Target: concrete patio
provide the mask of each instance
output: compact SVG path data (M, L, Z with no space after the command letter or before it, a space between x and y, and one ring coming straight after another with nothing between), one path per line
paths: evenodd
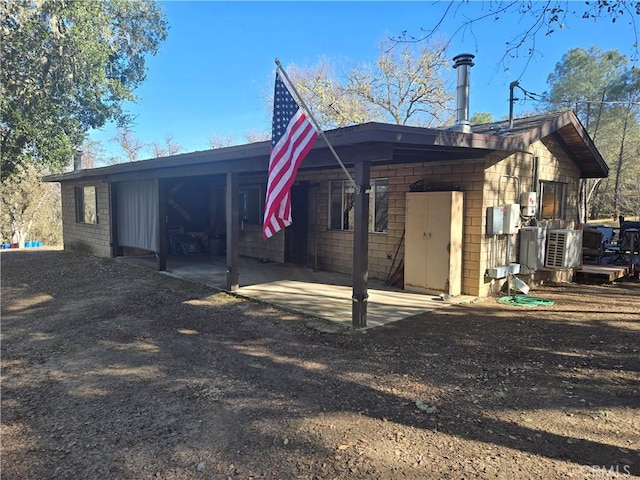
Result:
M351 327L352 290L351 283L351 276L333 272L315 271L309 268L289 264L271 263L260 263L257 259L240 257L240 288L233 293L243 297L261 301L289 310L324 319L346 327ZM452 303L462 301L471 301L475 297L458 297L448 300L443 300L437 295L412 293L386 285L382 282L371 280L369 284L369 290L367 328L372 328L444 307ZM225 257L211 257L203 255L169 256L165 274L226 291L226 272ZM117 260L157 269L155 257L121 257Z

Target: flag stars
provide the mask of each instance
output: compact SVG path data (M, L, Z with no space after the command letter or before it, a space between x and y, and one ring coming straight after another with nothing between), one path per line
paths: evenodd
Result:
M274 99L274 113L272 125L272 146L275 146L286 131L289 122L299 109L299 107L281 79L279 75L276 76Z

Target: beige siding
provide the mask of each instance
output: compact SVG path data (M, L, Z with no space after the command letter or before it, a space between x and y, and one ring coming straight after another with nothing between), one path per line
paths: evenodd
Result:
M62 188L63 240L65 249L75 251L82 251L103 257L111 257L110 218L110 205L109 184L105 182L85 183L68 183L64 182ZM76 222L74 187L83 187L85 186L95 186L97 195L98 224L85 224Z

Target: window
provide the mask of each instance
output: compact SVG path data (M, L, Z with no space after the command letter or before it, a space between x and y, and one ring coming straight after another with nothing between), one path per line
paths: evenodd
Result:
M375 179L372 183L372 190L370 195L369 230L374 232L387 233L388 221L388 179Z
M83 187L74 187L75 200L76 220L77 223L98 224L96 186L85 186Z
M355 192L352 184L346 181L332 181L330 184L330 229L339 230L353 230L354 224L354 210Z
M566 184L564 183L545 181L540 181L540 206L539 217L542 219L560 219L564 217Z
M262 210L263 198L261 195L261 190L258 186L254 188L247 188L239 191L239 198L240 220L246 224L258 225L262 225Z
M335 230L353 230L355 220L354 211L355 193L354 188L349 181L331 181L330 185L329 228ZM386 233L388 226L388 179L376 179L372 181L372 186L369 198L369 231L373 232Z

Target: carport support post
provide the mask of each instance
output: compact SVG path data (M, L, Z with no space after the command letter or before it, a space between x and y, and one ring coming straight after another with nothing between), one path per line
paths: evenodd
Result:
M356 165L356 177L355 181L358 188L355 194L354 216L355 220L353 239L353 255L352 278L353 289L352 302L352 327L357 328L365 327L367 323L367 315L368 295L367 291L368 269L368 228L369 206L370 176L370 161L358 161Z
M239 287L239 231L240 227L239 212L238 179L238 173L231 172L227 172L226 181L226 196L225 200L226 216L226 241L227 245L226 252L226 269L227 291L236 291Z
M158 255L157 259L159 271L166 271L167 267L168 242L167 221L166 209L167 199L166 179L156 179L157 190L158 194L158 228L157 232L158 250Z

